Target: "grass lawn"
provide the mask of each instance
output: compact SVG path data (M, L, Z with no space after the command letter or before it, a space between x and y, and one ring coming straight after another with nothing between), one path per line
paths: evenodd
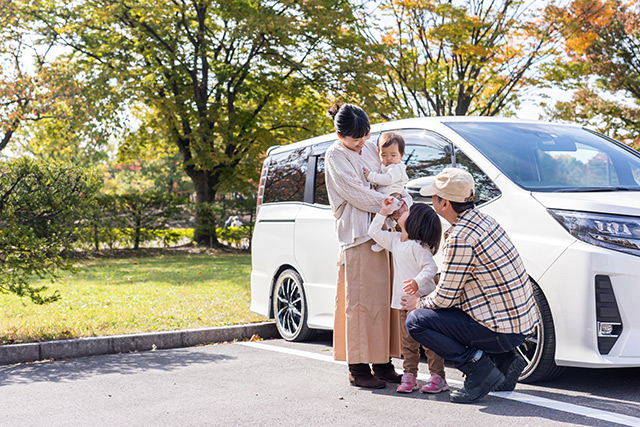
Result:
M40 306L10 294L0 294L0 343L13 343L142 332L171 330L257 322L265 319L249 311L251 255L221 254L175 254L167 253L152 256L85 260L78 262L76 273L64 273L54 284L50 284L50 290L59 290L61 297L60 301ZM47 285L47 282L36 282L35 285Z

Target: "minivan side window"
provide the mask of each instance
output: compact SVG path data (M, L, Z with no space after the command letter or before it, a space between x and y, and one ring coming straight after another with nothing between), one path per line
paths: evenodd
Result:
M319 204L329 205L329 201L325 181L325 160L324 155L319 156L316 163L315 188L314 199L314 203Z
M307 147L272 155L269 160L263 199L263 203L295 201L301 203L304 199L304 194L308 162L310 148Z
M501 192L489 177L474 163L463 153L456 149L456 166L468 172L473 176L475 184L475 190L477 199L476 204L480 205L501 196Z
M314 193L313 203L318 204L329 205L328 193L327 193L325 177L325 157L324 153L328 147L333 143L330 143L323 143L313 147L312 157L313 156L317 155L317 159L315 162L315 170ZM371 133L369 140L376 143L380 135L379 133ZM313 165L313 162L309 163Z
M436 134L425 130L404 130L398 132L405 138L405 153L403 161L407 167L407 174L410 180L416 178L428 176L435 176L443 169L452 165L452 155L451 157L452 145L448 141Z
M431 183L433 178L443 169L447 167L458 167L467 171L473 175L476 186L477 205L479 205L495 198L501 194L499 190L487 175L463 153L447 139L433 131L414 129L397 131L404 137L406 143L403 161L407 167L407 174L409 178L406 189L415 201L430 203L430 197L425 198L419 194L420 188Z

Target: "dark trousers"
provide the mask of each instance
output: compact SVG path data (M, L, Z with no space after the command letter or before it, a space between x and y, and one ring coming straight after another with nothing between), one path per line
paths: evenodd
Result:
M443 358L452 361L457 368L473 358L478 349L494 354L508 352L524 342L525 336L520 334L497 333L477 322L463 311L453 308L448 309L416 309L410 312L406 321L406 327L411 337Z

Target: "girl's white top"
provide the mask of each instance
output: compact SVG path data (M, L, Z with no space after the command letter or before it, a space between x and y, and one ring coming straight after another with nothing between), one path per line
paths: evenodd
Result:
M369 234L380 246L392 252L394 275L391 307L395 309L401 309L401 298L406 294L403 290L404 281L414 279L418 285L418 294L425 295L431 293L435 288L434 278L437 272L437 266L429 248L425 248L417 241L413 240L401 241L401 233L381 230L386 217L377 213L369 227Z
M380 172L371 171L367 178L368 181L377 185L376 189L384 195L388 195L394 193L404 194L405 189L404 186L408 181L408 177L406 171L406 165L401 162L396 164L391 164L386 166L382 165L380 168Z

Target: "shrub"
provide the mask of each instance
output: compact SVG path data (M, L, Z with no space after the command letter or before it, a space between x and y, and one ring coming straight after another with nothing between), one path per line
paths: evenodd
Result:
M83 223L82 240L80 247L91 247L95 250L100 250L101 246L105 245L111 249L125 245L138 249L142 244L160 239L166 246L183 238L184 234L168 229L168 223L183 214L185 210L181 203L185 202L184 198L168 193L152 191L138 194L112 195L96 195L90 202L90 208Z
M252 225L244 225L240 227L227 227L219 228L215 231L220 241L226 242L234 246L239 247L248 246L250 241L253 227Z
M155 230L154 234L158 240L162 241L164 247L174 246L182 240L186 239L193 240L194 230L193 228L187 228L185 229L177 229Z
M173 193L155 191L138 194L128 194L117 196L116 200L118 207L118 215L115 220L128 235L129 240L132 244L134 249L138 249L142 241L149 240L149 234L151 230L163 229L167 227L167 223L182 211L178 203L182 200Z
M24 157L17 159L0 161L0 292L12 292L22 297L27 296L34 302L40 304L58 299L57 292L49 296L42 296L47 287L31 287L28 280L33 276L54 278L58 270L72 270L72 263L63 256L65 252L71 249L78 238L78 222L87 215L90 200L100 184L95 174L83 168L61 163L46 163Z

